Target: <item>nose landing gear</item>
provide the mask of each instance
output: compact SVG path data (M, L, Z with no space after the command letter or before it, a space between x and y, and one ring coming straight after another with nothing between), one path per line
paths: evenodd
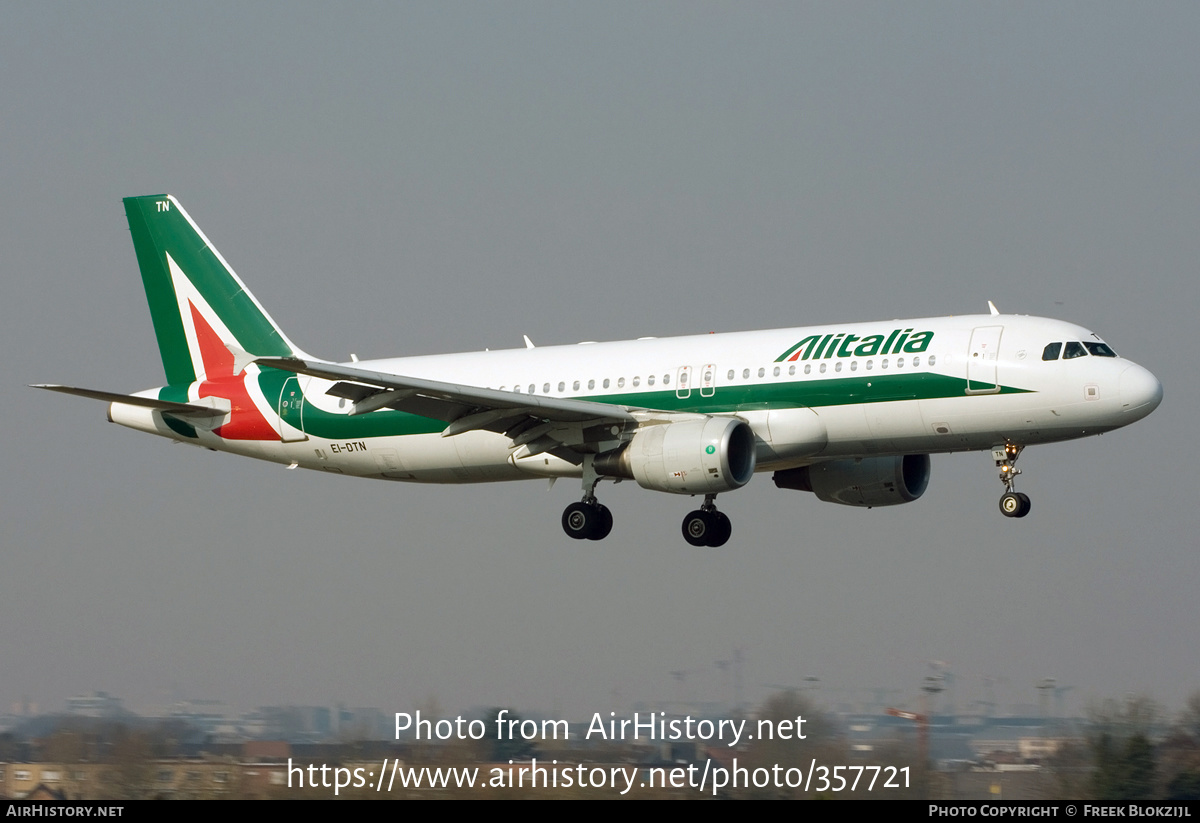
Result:
M1030 512L1031 504L1029 497L1023 493L1009 492L1002 495L999 503L999 507L1002 513L1008 517L1024 517Z
M1025 517L1031 509L1031 501L1027 494L1014 491L1015 476L1022 472L1016 468L1016 463L1023 446L1007 442L1003 447L996 447L992 449L992 454L999 471L1000 480L1005 484L1006 491L1000 499L999 504L1000 511L1004 516L1018 518Z

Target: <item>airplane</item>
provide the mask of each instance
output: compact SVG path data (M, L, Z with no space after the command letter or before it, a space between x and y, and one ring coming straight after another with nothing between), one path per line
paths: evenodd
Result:
M1022 518L1032 509L1029 496L1014 489L1018 457L1026 446L1101 434L1143 419L1161 403L1163 386L1150 371L1119 356L1094 332L1060 320L998 313L943 317L540 347L525 337L525 348L341 363L314 358L292 343L173 196L152 194L123 200L166 376L166 385L130 395L42 383L40 388L106 401L111 422L192 445L334 474L423 483L467 483L568 477L582 481L582 498L563 511L562 528L573 539L603 540L614 526L611 511L596 499L598 482L632 479L643 488L705 499L682 520L683 538L693 546L719 547L731 536L730 519L716 508L716 496L745 486L756 472L769 472L780 489L811 492L822 501L867 508L913 502L927 490L931 454L989 449L1005 488L998 505L1005 517Z

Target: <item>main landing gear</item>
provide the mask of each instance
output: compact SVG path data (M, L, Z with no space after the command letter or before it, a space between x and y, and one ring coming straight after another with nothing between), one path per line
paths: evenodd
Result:
M699 547L704 546L716 548L724 545L730 537L732 528L729 518L715 507L715 494L707 494L701 509L690 512L684 519L682 525L682 532L685 539L690 545Z
M592 465L592 455L586 455L583 464L583 499L566 507L562 516L562 526L565 533L573 539L601 540L608 536L613 526L613 518L609 509L597 501L594 491L599 479ZM692 546L721 547L730 539L732 528L729 518L715 508L715 494L707 494L701 508L690 513L683 519L682 532L685 539Z
M564 511L562 518L562 524L565 534L574 539L601 540L608 536L613 526L613 518L609 509L597 501L594 490L600 478L592 466L592 455L586 455L583 464L583 498L581 502L569 505Z
M562 519L563 528L567 535L575 539L602 540L612 531L613 518L609 509L596 501L594 497L578 503L573 503L565 509Z
M1015 476L1022 472L1015 467L1020 453L1024 447L1008 442L1004 447L997 447L993 449L993 457L1000 472L999 476L1001 481L1005 484L1006 491L999 500L999 508L1004 516L1018 518L1025 517L1031 509L1031 502L1028 495L1014 491Z

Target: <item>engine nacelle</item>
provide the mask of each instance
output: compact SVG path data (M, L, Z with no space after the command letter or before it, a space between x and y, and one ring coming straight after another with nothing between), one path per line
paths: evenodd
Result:
M649 426L638 430L628 444L620 450L597 456L593 465L597 472L603 475L633 478L643 488L681 494L705 494L725 492L742 487L752 478L756 464L755 437L749 425L740 419L711 417Z
M868 507L893 505L915 501L924 493L928 485L931 470L929 455L922 454L896 457L881 457L835 460L777 472L772 477L779 488L814 492L820 500L851 506Z

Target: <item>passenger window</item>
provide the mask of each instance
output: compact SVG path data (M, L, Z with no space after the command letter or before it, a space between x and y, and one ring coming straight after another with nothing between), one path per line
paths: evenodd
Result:
M636 376L632 379L632 383L633 387L638 387L640 384L640 376Z
M796 371L796 368L794 364L790 366L789 367L789 376L794 376Z
M543 386L543 393L545 394L549 394L550 392L550 386L551 384L547 382Z
M902 357L898 357L896 363L896 367L899 368L903 368L904 366L904 358Z
M617 387L619 388L623 388L625 384L625 379L626 378L622 377L618 379L617 383Z
M872 360L868 360L865 365L865 369L869 371L873 369L873 362Z
M594 390L595 384L595 380L590 378L587 384L587 388L590 392L590 390Z
M912 360L912 365L914 368L920 366L920 356L914 356Z
M730 369L727 374L727 379L731 381L734 379L735 375L735 371L732 369Z
M1087 351L1080 342L1066 342L1063 359L1072 359L1080 357L1087 356Z
M927 360L927 364L932 367L936 364L936 355L930 355Z
M557 391L561 393L565 391L565 383L563 382L559 382L558 386Z
M889 362L888 358L883 358L881 362L881 369L885 370L888 368Z
M804 374L807 374L805 375L811 374L811 364L805 364L804 369Z
M835 372L841 372L842 370L842 365L843 365L841 361L839 361L835 363Z
M822 374L826 373L827 368L827 364L823 362L820 365L819 370Z
M531 394L535 394L536 392L536 388L535 384L530 384L528 387L528 393Z
M781 371L779 366L775 366L773 372L773 376L778 377L780 376L780 371Z
M856 371L857 369L857 361L851 361L850 366L850 371Z
M750 375L750 371L748 368L743 370L743 379L749 379Z
M670 375L668 374L664 374L663 379L663 385L669 385L670 383Z
M765 369L760 367L758 370L757 375L759 378L763 378L765 375Z
M572 389L574 391L578 391L580 388L580 381L576 380L573 382Z
M1109 347L1105 344L1100 342L1085 342L1084 344L1087 349L1093 356L1108 357L1117 357L1116 353Z
M610 379L606 378L603 381L602 386L604 389L608 389L610 385Z
M655 386L656 379L654 375L649 375L647 379L647 386Z
M1053 361L1059 359L1062 347L1062 342L1055 342L1047 345L1044 349L1042 355L1042 361Z

